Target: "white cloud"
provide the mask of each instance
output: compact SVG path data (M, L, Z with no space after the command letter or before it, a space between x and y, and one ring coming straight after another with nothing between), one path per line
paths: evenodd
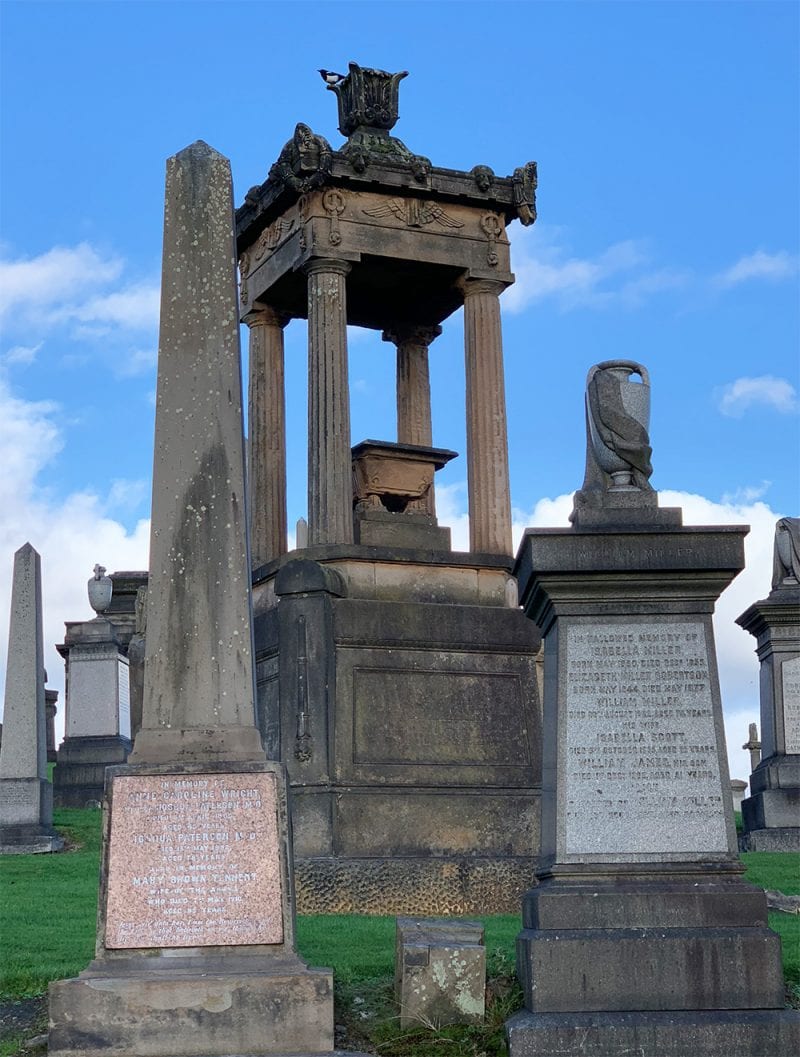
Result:
M36 257L0 260L0 319L9 316L12 310L25 316L34 308L38 316L47 305L57 305L86 291L116 280L123 271L123 261L116 256L104 255L87 243L82 243L75 247L55 247Z
M76 320L83 324L107 324L133 330L148 330L157 327L159 319L160 299L160 288L155 284L140 283L124 287L119 290L96 296L75 304L66 304L55 310L54 320Z
M114 374L119 378L128 378L155 371L158 357L157 348L155 346L148 348L132 348L116 357L113 367Z
M731 777L749 779L749 756L739 748L747 739L748 725L753 722L760 724L759 667L755 652L755 640L735 623L736 618L751 604L769 593L771 583L774 527L781 515L762 502L715 501L695 494L675 491L659 492L660 507L682 507L684 526L749 524L751 530L745 538L745 568L721 595L713 619ZM531 511L513 510L513 535L515 552L526 527L568 527L573 500L571 494L539 499ZM436 488L438 521L451 527L454 549L467 550L469 545L468 518L466 511L466 484L458 483Z
M28 402L12 395L5 380L0 376L0 487L0 684L4 684L13 555L28 540L42 556L45 659L50 687L60 690L58 726L63 729L63 662L53 647L64 638L64 621L91 618L85 587L96 561L112 570L146 568L149 542L149 523L142 519L130 533L111 514L111 504L121 505L143 490L144 482L115 482L106 501L91 492L77 492L58 500L37 484L37 476L60 451L64 440L58 422L59 407L51 402Z
M790 413L798 410L798 401L796 389L788 380L768 375L754 377L741 377L717 390L716 394L719 410L726 416L739 417L752 406L759 405L769 407L780 413Z
M637 308L647 297L685 285L688 277L686 273L664 268L649 271L647 254L641 241L627 240L613 244L596 256L588 258L572 255L564 244L561 230L543 225L516 232L511 259L517 282L504 294L504 306L512 312L523 311L529 304L549 298L555 299L562 309L589 307L602 308L614 303L627 308Z
M0 362L7 366L19 364L26 365L33 363L37 355L44 343L40 342L33 346L18 345L11 348L0 358Z
M759 250L749 255L743 256L730 268L714 277L716 284L723 287L733 286L743 282L754 280L780 281L792 278L797 272L798 264L797 259L784 250L772 254Z

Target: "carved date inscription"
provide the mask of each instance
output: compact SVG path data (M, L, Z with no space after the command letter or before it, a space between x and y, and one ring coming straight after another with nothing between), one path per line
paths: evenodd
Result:
M105 945L109 948L183 947L214 945L273 944L283 942L280 845L277 818L277 791L272 773L206 773L114 777L113 782Z
M565 798L566 852L572 854L620 855L635 858L728 850L704 625L698 622L571 625L567 630Z
M800 754L800 658L783 661L781 665L783 705L784 715L785 753L790 754Z

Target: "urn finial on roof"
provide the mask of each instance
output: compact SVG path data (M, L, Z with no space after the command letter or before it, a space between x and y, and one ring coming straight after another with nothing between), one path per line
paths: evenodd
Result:
M400 80L408 75L407 71L392 73L376 69L362 67L350 61L348 75L336 83L327 87L337 95L339 115L339 128L342 134L349 137L357 130L362 129L389 131L399 118L398 89Z

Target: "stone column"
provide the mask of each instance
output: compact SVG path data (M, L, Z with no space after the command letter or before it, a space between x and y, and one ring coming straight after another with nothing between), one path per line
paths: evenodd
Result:
M309 545L333 543L344 544L353 542L352 479L346 323L346 276L350 270L349 262L333 259L312 259L305 266L308 282L309 396L308 500Z
M507 435L499 297L505 285L496 280L468 279L463 281L465 323L468 488L469 496L470 550L477 552L511 554L512 547Z
M396 387L397 413L397 443L432 447L432 428L428 352L429 344L443 332L440 326L427 327L399 326L383 332L383 340L392 342L397 346ZM435 495L433 484L424 499L424 511L435 518Z
M266 306L259 306L242 317L250 330L249 343L248 479L251 556L252 567L256 568L287 552L286 460L284 370L284 343L283 330L290 317Z

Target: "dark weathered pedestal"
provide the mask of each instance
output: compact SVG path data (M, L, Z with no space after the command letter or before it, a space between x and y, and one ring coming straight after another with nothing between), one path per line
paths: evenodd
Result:
M741 802L746 846L751 851L800 851L800 586L781 586L750 607L738 618L737 623L756 638L760 669L760 689L762 744L762 759L750 776L750 796Z
M542 854L538 885L523 900L523 929L518 938L518 967L526 1008L507 1023L511 1057L609 1057L630 1053L642 1057L695 1057L794 1053L800 1039L800 1017L785 1010L779 938L768 929L765 893L742 882L733 828L711 620L715 599L743 565L742 528L659 528L656 524L638 531L528 530L516 565L524 609L545 635Z
M301 912L452 914L513 911L532 877L539 837L539 713L535 671L539 634L514 604L517 590L506 560L496 556L355 546L313 548L257 572L254 592L259 717L267 753L285 762L291 780L297 898Z

